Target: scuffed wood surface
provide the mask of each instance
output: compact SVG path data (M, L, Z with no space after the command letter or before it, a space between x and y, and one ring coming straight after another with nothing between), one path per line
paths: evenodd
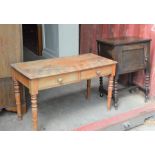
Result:
M112 60L105 58L99 56L94 54L88 53L90 54L84 54L77 57L78 56L67 57L51 59L41 60L34 61L21 63L12 64L12 67L16 70L23 74L25 76L30 79L41 78L51 76L68 73L80 71L98 67L106 66L114 64L116 64L116 62Z

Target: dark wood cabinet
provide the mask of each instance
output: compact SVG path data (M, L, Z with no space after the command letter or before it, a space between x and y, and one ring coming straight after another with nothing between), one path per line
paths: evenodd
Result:
M114 97L114 105L117 109L118 105L118 85L118 81L119 75L127 73L131 73L135 72L139 70L144 70L145 72L145 84L144 88L145 94L145 99L148 100L149 89L150 73L150 47L150 43L151 39L146 39L134 37L123 37L119 38L112 38L100 40L97 40L97 42L98 54L105 57L112 59L118 62L116 70L116 74L114 82L113 99ZM103 86L102 77L100 77L100 89L99 87L100 94L103 94L104 90L103 91ZM130 75L130 79L129 83L131 84L132 82L132 78Z

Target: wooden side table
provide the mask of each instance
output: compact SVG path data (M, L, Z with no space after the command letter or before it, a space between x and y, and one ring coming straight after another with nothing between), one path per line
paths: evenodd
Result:
M13 64L11 65L12 71L12 75L14 83L15 96L17 108L17 113L19 118L22 118L21 106L21 102L19 84L20 83L29 89L29 90L31 97L32 119L33 125L33 129L36 130L38 129L38 111L37 96L40 90L56 87L72 83L80 82L82 80L87 80L87 99L90 95L90 91L91 79L96 77L107 76L109 77L108 93L107 98L107 107L110 111L112 94L113 84L113 79L115 75L116 62L112 60L93 54L89 53L91 54L85 54L77 56L60 58L42 60Z
M98 54L101 56L112 59L118 62L116 69L116 75L114 81L114 96L113 94L115 108L119 107L118 106L118 81L119 75L127 73L132 73L140 70L144 70L145 72L145 87L144 85L145 99L147 102L148 98L149 91L150 73L150 43L151 39L146 39L134 37L122 37L118 38L112 38L100 40L97 40ZM104 92L103 85L103 80L101 76L100 78L100 85L99 90L101 95L101 97ZM130 76L130 78L129 83L132 84L132 76Z

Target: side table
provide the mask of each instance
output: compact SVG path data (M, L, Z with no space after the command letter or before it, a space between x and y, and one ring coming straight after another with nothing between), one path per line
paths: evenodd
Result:
M112 38L100 40L97 40L97 42L98 54L101 56L112 59L118 62L116 69L116 75L114 81L114 86L113 93L114 105L116 109L118 106L118 81L119 75L136 72L136 71L143 70L145 71L145 85L143 91L144 89L145 95L145 101L149 100L148 99L149 90L150 74L150 45L151 39L147 39L135 37L122 37L118 38ZM103 80L101 76L100 79L100 86L99 88L100 96L102 96L104 92L103 85ZM129 84L130 83L131 85L132 81L132 77L130 76Z

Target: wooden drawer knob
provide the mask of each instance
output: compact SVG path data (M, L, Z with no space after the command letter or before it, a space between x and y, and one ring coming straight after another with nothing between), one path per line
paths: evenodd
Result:
M96 71L96 73L99 77L101 75L101 71Z
M63 81L63 79L62 78L58 78L57 82L58 81L61 85Z

